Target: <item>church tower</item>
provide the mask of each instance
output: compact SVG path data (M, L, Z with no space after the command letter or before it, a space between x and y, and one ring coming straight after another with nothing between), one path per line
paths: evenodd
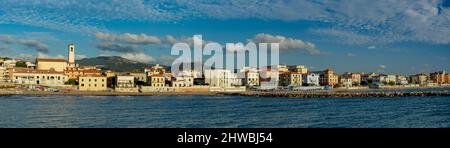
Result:
M75 45L73 44L69 44L68 47L68 67L75 67Z

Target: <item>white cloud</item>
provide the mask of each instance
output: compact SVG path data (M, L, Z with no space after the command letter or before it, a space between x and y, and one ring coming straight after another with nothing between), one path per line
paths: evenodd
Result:
M157 62L161 62L161 64L166 65L172 65L173 61L178 57L172 56L165 55L158 57Z
M102 43L98 43L96 46L99 50L104 51L114 52L125 53L134 53L139 52L140 46L134 45L120 44L108 42L104 42Z
M300 49L305 51L309 54L311 55L315 55L322 54L320 50L315 47L315 44L309 42L305 42L299 39L290 38L283 36L277 35L273 35L261 33L262 34L258 34L253 38L248 40L257 43L279 43L280 52L281 51L285 51L296 50Z
M151 56L144 53L127 53L119 55L120 56L127 59L144 63L150 63L156 61L155 58Z
M76 54L75 57L76 60L80 60L83 59L88 58L88 56L81 54Z
M49 49L48 45L45 44L40 41L32 39L22 39L18 38L8 35L1 35L0 33L0 42L2 42L6 44L15 44L27 47L37 51L38 52L48 53L50 49Z
M378 69L386 69L388 67L385 65L380 65L379 64Z
M386 42L415 41L428 42L438 44L450 44L450 9L441 5L445 0L366 0L351 1L347 0L320 1L306 0L285 0L281 1L265 0L231 0L227 1L213 0L166 1L162 0L130 0L126 2L119 0L100 1L94 0L75 1L71 0L43 0L35 1L13 0L1 0L0 5L0 23L31 25L66 31L76 31L88 33L106 30L102 26L107 22L119 20L147 22L164 21L171 22L192 19L249 19L295 21L313 21L329 23L332 29L340 30L359 35L367 35L376 39L375 41Z
M104 33L97 33L96 36L99 39L106 41L117 41L132 44L157 44L161 43L161 39L160 38L156 36L152 36L144 34L135 34L125 33L120 35L116 35Z
M357 55L353 53L347 53L347 56L350 57L356 57Z
M54 56L50 55L40 52L38 52L36 56L38 58L45 58L60 59L65 59L65 56L61 55L58 55Z
M374 46L369 46L368 49L376 49L378 47Z

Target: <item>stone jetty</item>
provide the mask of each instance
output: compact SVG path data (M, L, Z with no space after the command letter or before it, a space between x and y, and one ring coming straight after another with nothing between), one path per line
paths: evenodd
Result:
M414 92L303 92L305 93L297 92L254 92L232 93L226 93L223 95L240 96L247 96L260 97L283 98L361 98L384 97L400 97L423 96L443 96L448 97L450 96L450 92L448 91L416 91Z

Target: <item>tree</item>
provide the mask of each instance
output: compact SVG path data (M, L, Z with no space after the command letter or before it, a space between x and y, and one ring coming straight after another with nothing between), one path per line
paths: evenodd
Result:
M67 81L66 84L71 85L78 85L78 84L77 80L73 79L69 79L68 83Z
M16 67L27 67L27 66L26 62L20 61L22 62L16 62Z

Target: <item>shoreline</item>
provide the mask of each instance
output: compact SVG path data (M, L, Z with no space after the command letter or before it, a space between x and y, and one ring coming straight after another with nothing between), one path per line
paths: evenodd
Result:
M0 89L0 96L245 96L250 97L283 98L356 98L361 97L365 98L388 97L400 97L423 96L450 96L450 87L423 87L419 88L399 88L391 89L393 88L385 89L357 89L353 90L343 89L313 91L287 92L282 91L270 92L251 91L241 92L151 92L147 93L129 92L96 92L74 91L51 92L39 91L32 91L24 90L22 91L14 89ZM428 89L447 89L438 91ZM406 91L408 90L414 90L412 91Z

